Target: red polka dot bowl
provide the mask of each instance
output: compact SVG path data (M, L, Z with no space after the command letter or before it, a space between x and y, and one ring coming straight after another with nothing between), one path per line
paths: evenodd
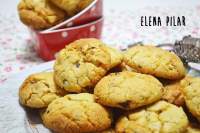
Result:
M41 58L47 61L55 59L56 53L60 51L62 49L67 45L72 42L78 39L85 38L96 38L100 39L101 37L103 22L103 17L102 17L98 19L89 23L72 27L58 29L54 30L46 31L36 31L32 29L30 29L31 37L32 35L32 40L35 45L35 48L37 52Z
M54 30L59 28L70 27L81 25L94 21L103 16L103 0L94 0L93 2L80 12L74 16L68 19L63 22L56 25L46 30L47 31Z

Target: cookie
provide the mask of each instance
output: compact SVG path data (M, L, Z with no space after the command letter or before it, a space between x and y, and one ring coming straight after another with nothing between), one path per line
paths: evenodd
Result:
M106 47L106 48L108 51L110 55L110 60L109 69L114 67L118 65L122 62L123 58L123 57L122 53L118 50L117 50L114 48L110 47Z
M181 89L180 80L179 81L175 81L168 84L169 85L164 86L164 92L162 98L164 100L170 103L174 104L178 106L183 106L185 102L184 99Z
M82 10L92 3L94 0L81 0L78 5L78 9L81 10Z
M200 133L200 127L197 125L198 126L190 124L187 129L187 132L185 133Z
M49 105L45 112L41 114L44 125L52 130L56 132L69 133L79 133L98 132L103 131L111 126L111 120L112 122L111 116L111 112L99 104L94 101L94 97L92 94L86 93L81 93L79 94L71 94L64 96L66 97L59 98L55 100L50 104Z
M39 30L45 29L57 24L64 20L66 16L64 11L60 9L55 6L50 2L47 0L21 0L18 6L18 10L20 19L24 24L34 29Z
M187 107L192 114L200 121L200 78L198 77L187 77L181 81L181 84L182 90L186 104Z
M117 123L116 130L117 133L153 133L148 127L144 127L140 125L135 123L136 122L129 121L126 119L121 119L119 123Z
M180 79L184 77L186 72L184 66L179 57L172 52L170 52L163 50L163 49L152 46L136 46L127 50L124 54L124 62L129 66L141 73L153 75L160 78L169 79Z
M124 71L137 72L136 70L126 64L127 63L122 62L122 63L115 67L114 66L114 70L117 70L112 72L120 72Z
M77 12L78 14L79 8L78 10L78 5L81 0L51 0L51 2L55 4L55 5L61 9L62 9L66 12L68 16L72 16L76 14Z
M118 120L116 124L116 132L119 133L182 133L186 131L188 125L188 121L187 117L182 108L183 107L178 107L174 105L164 101L160 101L150 106L134 111L129 112Z
M133 72L125 71L124 72L114 73L110 74L99 81L95 87L94 92L95 97L96 95L96 101L101 104L106 106L115 107L128 110L147 105L159 100L162 96L163 91L163 87L162 85L157 79L150 75L142 74Z
M57 87L53 80L53 72L40 72L42 73L38 73L30 75L23 83L19 90L19 100L22 105L33 108L42 108L47 107L49 103L61 96L65 95L66 93L64 90Z
M57 6L62 9L66 11L64 12L68 13L66 14L71 17L72 16L76 14L82 10L86 7L91 3L92 3L93 0L51 0L51 2L52 2Z
M100 79L113 67L121 63L122 59L122 56L120 52L114 49L107 47L104 43L99 40L95 39L81 39L70 44L64 49L60 52L57 58L54 66L55 74L54 79L58 86L65 89L66 91L70 92L74 92L78 93L83 92L93 91L93 88Z
M98 132L95 133L115 133L115 130L111 128L105 130L104 131Z

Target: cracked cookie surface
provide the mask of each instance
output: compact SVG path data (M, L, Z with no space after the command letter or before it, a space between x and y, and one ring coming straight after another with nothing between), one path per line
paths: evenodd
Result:
M52 4L53 3L61 9L62 9L66 12L68 16L72 16L76 14L77 12L78 14L79 8L78 10L78 6L81 0L51 0Z
M171 52L163 50L163 49L152 46L136 46L127 50L124 54L124 62L131 67L137 70L137 72L139 72L156 76L157 77L168 79L180 79L184 77L186 72L184 67L183 64L178 56Z
M182 133L186 131L188 124L188 120L186 115L181 107L178 107L174 105L164 101L160 101L150 106L134 111L128 113L124 116L121 117L118 121L116 125L116 132L119 133Z
M65 16L65 12L55 6L50 2L47 1L49 0L21 0L18 6L18 10L21 21L25 24L31 27L32 28L39 30L43 29L48 28L64 20Z
M23 83L19 90L19 99L21 104L32 108L40 108L47 107L50 102L61 96L66 94L66 92L62 89L58 88L55 84L53 80L53 72L40 72L42 73L38 73L30 75Z
M181 81L182 90L186 104L187 107L192 114L200 121L200 78L198 77L187 77Z
M79 94L71 94L64 96L66 97L59 98L55 100L50 104L49 105L45 112L41 115L42 117L43 122L45 126L53 130L53 131L65 133L85 133L102 131L110 127L111 125L111 115L109 111L101 105L95 102L94 97L92 94L86 93L81 93Z
M60 52L57 58L54 66L55 74L54 78L57 85L69 92L76 92L76 93L92 91L92 90L94 86L106 73L109 70L113 67L121 63L122 57L121 53L118 51L112 48L107 47L104 43L99 40L95 39L81 39L70 44L64 49Z
M113 73L108 75L103 78L99 81L95 87L94 92L95 97L96 95L96 101L101 104L106 106L115 107L128 110L150 104L160 99L162 95L163 91L163 87L162 85L157 79L150 75L142 74L133 72L123 71L125 72Z
M179 81L175 81L168 84L164 86L164 92L162 98L164 100L170 103L174 104L178 106L183 106L185 102L184 99L181 89L180 80Z
M57 6L62 9L66 11L64 12L66 12L68 16L72 16L76 14L82 10L86 7L91 3L92 3L93 0L51 0L51 2L52 2Z

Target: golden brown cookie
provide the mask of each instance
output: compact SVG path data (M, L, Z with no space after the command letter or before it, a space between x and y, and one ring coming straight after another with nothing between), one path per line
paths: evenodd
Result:
M120 122L117 123L116 126L116 133L153 133L148 127L144 127L140 125L135 123L136 122L129 121L128 119L124 118L120 119Z
M78 5L79 4L81 0L51 0L51 2L55 4L55 5L61 9L65 10L65 12L66 12L68 16L72 16L79 12Z
M18 10L20 19L24 24L31 27L31 28L39 30L48 28L59 23L65 19L65 12L62 10L53 5L52 3L47 0L21 0L18 6Z
M124 116L121 117L116 124L116 132L119 133L182 133L186 131L188 125L188 121L187 117L182 108L183 107L178 107L174 105L164 101L160 101L150 106L134 111L128 113Z
M188 129L187 127L187 132L185 133L200 133L200 126L198 125L189 124Z
M186 104L187 107L192 114L200 121L200 78L198 77L187 77L181 81L181 84L182 90Z
M119 72L124 71L137 72L136 70L126 64L127 63L122 62L120 65L116 66L116 67Z
M40 108L47 107L49 103L50 103L57 98L61 96L66 94L66 92L62 89L58 88L55 84L53 80L53 72L42 72L40 73L32 74L25 80L20 88L19 93L19 99L21 104L32 108Z
M70 92L75 92L77 93L89 91L93 91L93 88L95 85L106 73L108 71L113 67L121 63L122 57L121 53L118 51L114 49L107 47L104 43L99 40L95 39L81 39L70 44L64 49L60 52L56 60L56 62L54 66L55 74L55 81L57 84L59 86Z
M94 0L81 0L78 5L78 9L81 10L82 10L92 3Z
M174 104L178 106L183 106L185 102L184 99L181 89L180 81L175 81L173 82L172 82L169 84L165 86L164 87L164 92L162 98L164 100L165 100L170 103Z
M162 96L163 87L162 85L157 79L150 75L147 75L133 72L123 71L125 72L114 73L110 74L99 81L94 90L94 94L96 97L96 101L101 104L106 106L122 108L127 110L132 109L146 105L147 105L159 100Z
M50 104L49 105L45 112L41 115L44 125L49 128L56 132L69 133L83 133L103 131L111 126L111 115L109 111L105 108L99 104L94 101L94 98L92 94L86 93L82 93L80 94L74 94L66 95L65 97L59 98L55 100Z
M172 52L170 52L163 50L163 49L152 46L136 46L127 50L124 54L124 62L131 67L135 69L139 72L147 74L150 74L160 78L171 79L180 79L184 77L186 72L182 62L181 61L179 57Z
M106 47L106 48L108 51L110 55L110 62L111 60L109 67L109 69L114 67L118 65L122 62L123 58L123 57L122 53L118 50L117 50L114 48L110 47Z
M114 129L112 128L108 128L110 129L107 129L103 131L99 132L94 132L97 133L116 133Z
M66 12L68 16L72 16L76 14L89 5L93 0L51 0L51 2L52 2L57 6L62 9L66 11L64 12Z

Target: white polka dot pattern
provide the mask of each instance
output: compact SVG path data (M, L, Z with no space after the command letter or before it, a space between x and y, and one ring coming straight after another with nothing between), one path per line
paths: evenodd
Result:
M64 39L65 38L68 36L68 33L66 32L62 32L61 35Z

